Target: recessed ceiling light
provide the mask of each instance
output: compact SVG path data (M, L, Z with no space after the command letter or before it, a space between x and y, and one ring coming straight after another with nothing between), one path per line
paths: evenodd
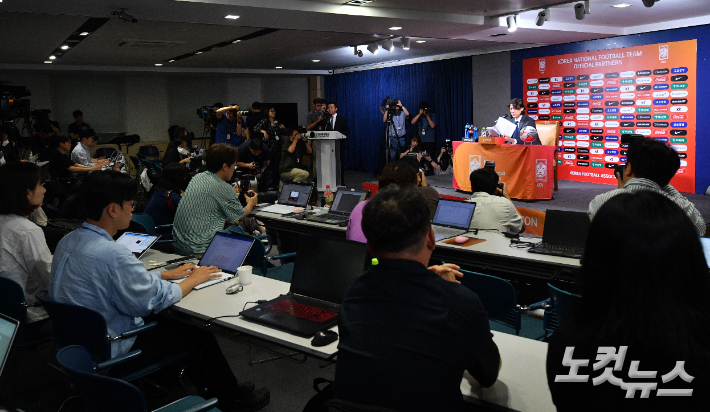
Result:
M282 67L280 66L276 66L275 69L282 69Z
M157 64L153 64L157 67L159 67L163 65L160 63L155 63Z
M241 16L235 15L228 15L224 17L227 19L231 19L235 20L239 18Z
M320 60L313 60L311 61L315 63L320 62Z
M235 40L232 42L233 44L236 43L241 42L241 40L237 39L239 40Z
M194 54L198 55L204 53L200 51L199 51Z
M56 59L56 56L52 55L51 56L50 54L49 59L52 60Z
M394 27L390 27L389 30L401 30L402 28L403 27L395 26Z
M44 61L44 63L49 64L54 63L50 60L46 60L48 61Z
M167 62L170 62L171 63L175 61L176 60L172 59Z
M64 45L60 47L62 48L60 49L64 50L68 50L70 47L68 45Z
M87 32L84 32L80 33L80 36L87 36L91 33Z
M625 3L621 3L619 4L613 5L610 7L619 8L623 8L630 7L633 5L631 4Z
M417 43L421 43L419 44L424 43L427 41L423 40L419 40L417 41L415 42Z

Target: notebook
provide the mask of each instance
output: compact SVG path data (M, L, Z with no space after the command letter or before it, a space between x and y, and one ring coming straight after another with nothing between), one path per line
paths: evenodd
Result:
M587 235L590 224L590 220L587 214L583 212L578 212L554 210L547 210L546 215L542 241L531 248L528 252L575 258L581 258L583 254Z
M435 232L435 241L439 241L461 235L468 232L476 206L476 202L461 201L445 199L440 199L438 203L432 223L432 227Z
M285 214L292 213L296 207L306 208L308 204L313 188L313 184L299 183L285 183L280 193L277 203L263 208L259 211L280 214Z
M229 234L218 232L213 238L197 266L214 266L222 270L222 272L218 272L221 276L202 283L193 288L197 290L234 278L237 274L237 270L244 262L255 241L253 237L241 234L231 233ZM185 278L172 280L173 283L181 283Z
M0 313L0 377L6 364L18 329L20 322L4 315Z
M330 224L338 224L341 222L347 222L353 209L355 208L357 204L365 200L368 192L364 191L353 190L349 191L345 190L338 190L335 195L332 205L329 212L307 218L306 220Z
M289 293L241 312L241 316L248 320L286 331L299 336L308 337L315 335L318 331L330 328L336 324L341 302L354 279L364 271L370 258L365 244L341 239L309 237L302 235L297 251L290 289Z
M159 239L161 235L150 235L138 233L124 232L116 241L116 243L125 245L139 260L148 249Z

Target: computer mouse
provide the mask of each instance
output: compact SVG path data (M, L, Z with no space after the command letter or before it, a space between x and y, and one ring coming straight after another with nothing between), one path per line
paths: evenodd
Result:
M293 213L295 213L296 214L305 212L305 209L300 207L296 207L295 209L294 207Z
M459 236L454 239L455 243L460 244L467 243L465 242L469 241L469 238L464 236Z
M320 347L325 346L329 344L338 340L338 333L330 330L320 331L316 333L311 342L312 346Z
M237 282L227 287L226 292L226 294L234 294L239 292L243 290L243 286L239 283Z

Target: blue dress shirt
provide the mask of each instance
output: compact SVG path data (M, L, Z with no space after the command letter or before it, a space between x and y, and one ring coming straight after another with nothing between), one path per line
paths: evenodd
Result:
M159 312L182 299L182 291L178 285L161 279L160 274L146 271L143 264L124 246L116 243L106 230L85 222L81 227L62 239L57 246L52 264L49 287L49 298L62 303L70 303L90 308L102 314L107 324L109 334L113 337L143 324L142 316ZM128 352L135 341L135 337L111 342L111 356L114 357Z

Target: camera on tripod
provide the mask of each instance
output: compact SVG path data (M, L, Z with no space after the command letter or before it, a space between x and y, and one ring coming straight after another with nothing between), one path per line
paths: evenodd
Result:
M217 109L213 106L204 106L198 109L197 110L197 116L202 119L206 120L214 116Z

